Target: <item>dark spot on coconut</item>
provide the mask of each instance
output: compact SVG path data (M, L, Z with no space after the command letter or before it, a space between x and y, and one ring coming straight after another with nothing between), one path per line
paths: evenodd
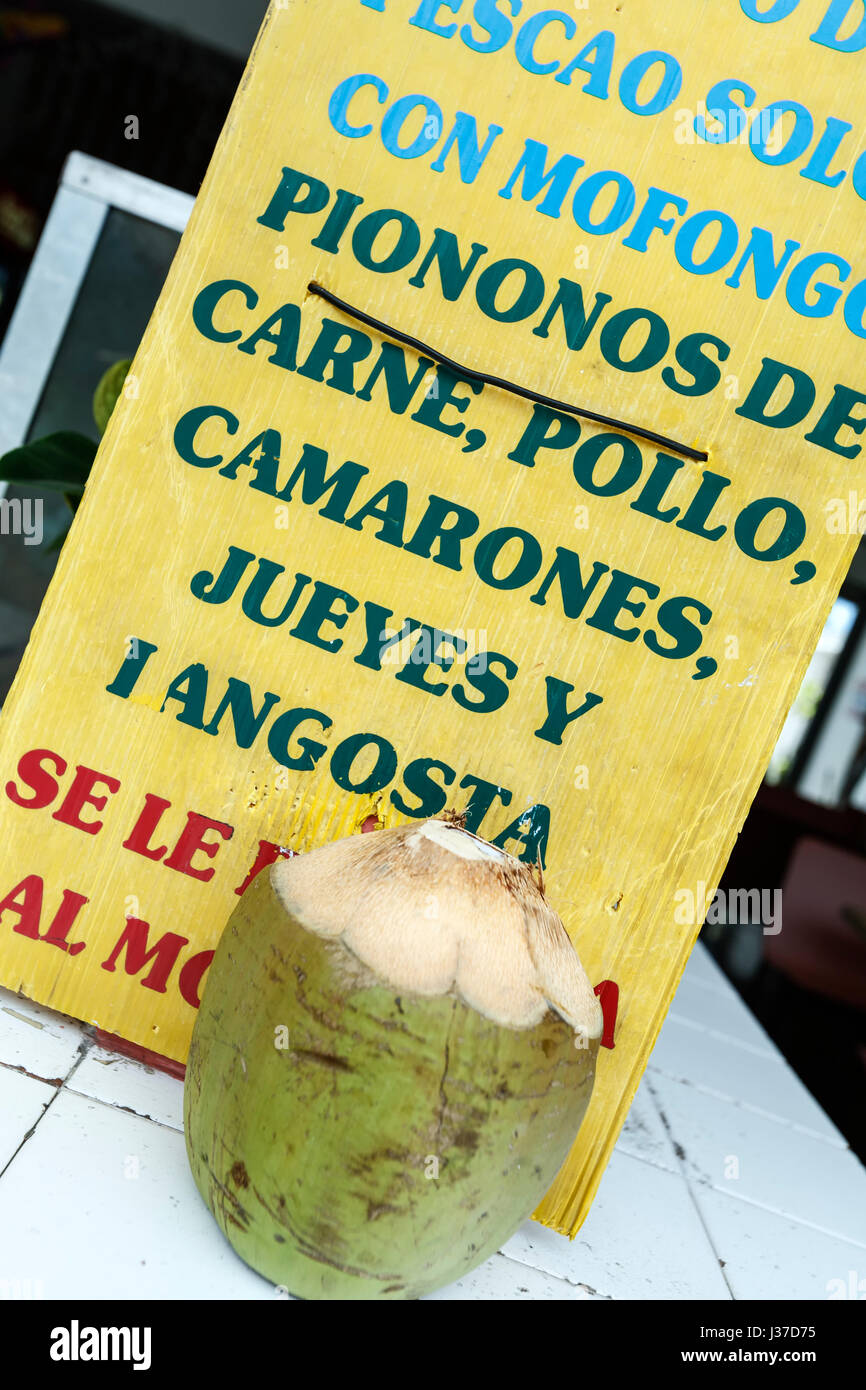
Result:
M279 1234L275 1234L274 1237L275 1242L281 1244L285 1243L285 1237Z
M363 1161L365 1165L375 1166L383 1160L387 1160L393 1163L408 1167L413 1163L414 1155L407 1150L396 1150L388 1148L369 1153Z
M313 1004L306 996L300 987L296 995L296 999L301 1008L307 1013L318 1023L332 1032L339 1033L343 1031L339 1018L331 1017L322 1009ZM299 987L305 977L302 971L299 976Z
M545 1057L549 1057L554 1054L557 1048L556 1042L551 1039L545 1038L541 1040L541 1047Z
M398 1211L398 1208L386 1203L376 1203L372 1201L367 1201L367 1213L366 1217L367 1221L374 1221L386 1213Z
M363 1269L352 1271L350 1266L346 1263L346 1242L340 1230L332 1223L323 1218L314 1220L305 1238L293 1232L307 1254L349 1272L364 1273Z
M404 1286L399 1284L389 1286L383 1291L386 1295L388 1294L400 1292L403 1290Z
M236 1185L245 1188L249 1186L249 1179L245 1164L239 1160L235 1162L230 1171L230 1178Z
M282 1212L274 1209L257 1188L253 1185L252 1191L258 1201L271 1217L282 1224L286 1224L285 1218Z
M306 979L306 973L300 966L296 965L292 967L296 976L301 983Z
M355 1069L345 1059L311 1050L301 1049L295 1049L292 1054L295 1058L316 1062L329 1068L346 1072L351 1072Z
M404 1012L401 999L399 996L395 996L395 1004L399 1013L402 1015Z
M473 1153L477 1149L479 1141L479 1136L478 1132L470 1129L465 1129L458 1132L455 1137L453 1142L456 1147L466 1149Z

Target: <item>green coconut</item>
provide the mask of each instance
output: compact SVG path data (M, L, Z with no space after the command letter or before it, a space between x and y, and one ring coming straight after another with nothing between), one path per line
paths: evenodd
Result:
M211 966L191 1044L185 1090L185 1129L189 1161L201 1195L238 1255L267 1279L304 1299L412 1299L451 1282L495 1252L536 1208L570 1150L590 1098L602 1023L600 1006L567 934L528 866L453 824L438 820L351 837L277 863L257 876L231 916Z

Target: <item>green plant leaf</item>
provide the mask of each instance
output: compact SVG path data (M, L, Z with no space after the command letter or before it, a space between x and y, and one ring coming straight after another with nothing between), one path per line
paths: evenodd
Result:
M105 430L116 403L123 390L124 384L132 364L131 360L124 359L113 364L102 376L93 397L93 416L101 436Z
M74 498L81 498L98 446L85 436L69 431L62 431L13 449L0 458L0 480L22 485L57 491Z

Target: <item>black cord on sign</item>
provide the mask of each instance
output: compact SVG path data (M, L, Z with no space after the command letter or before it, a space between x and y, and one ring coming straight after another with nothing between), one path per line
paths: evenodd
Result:
M597 423L611 426L699 462L708 461L708 453L694 448L647 429L557 400L525 387L488 373L465 367L413 337L391 326L348 303L316 282L309 282L308 291L322 298L355 319L433 359L463 377L474 379L508 391L536 403Z

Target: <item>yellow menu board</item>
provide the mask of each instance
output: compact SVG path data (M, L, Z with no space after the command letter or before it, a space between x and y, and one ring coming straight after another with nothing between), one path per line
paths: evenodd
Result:
M573 1233L589 1205L700 925L695 899L710 899L859 538L832 521L858 479L866 396L858 387L866 326L866 268L860 242L866 163L856 119L866 35L861 6L813 0L576 4L560 9L514 0L295 0L271 5L166 285L109 428L0 725L0 981L38 1000L182 1061L218 933L254 872L277 856L379 824L465 811L468 828L536 865L609 1009L592 1109L540 1217Z

